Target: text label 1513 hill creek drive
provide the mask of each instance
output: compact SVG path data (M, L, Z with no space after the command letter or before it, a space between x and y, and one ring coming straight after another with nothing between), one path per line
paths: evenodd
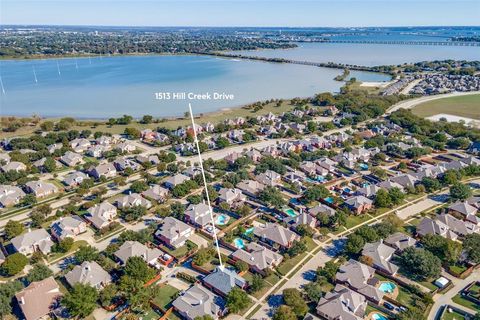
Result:
M235 98L234 94L222 92L206 92L202 93L188 92L154 92L154 96L156 100L234 100Z

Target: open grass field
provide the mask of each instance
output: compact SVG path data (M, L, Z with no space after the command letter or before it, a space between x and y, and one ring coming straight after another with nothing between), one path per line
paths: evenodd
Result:
M423 117L427 117L439 114L446 114L458 116L480 120L480 92L479 94L460 96L444 98L422 103L412 109L412 112L416 115Z

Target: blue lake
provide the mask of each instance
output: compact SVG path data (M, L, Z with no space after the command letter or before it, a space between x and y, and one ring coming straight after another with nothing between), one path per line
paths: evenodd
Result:
M280 64L200 56L125 56L115 57L68 59L53 59L18 61L0 61L0 74L5 93L0 91L0 114L28 116L34 114L51 117L60 116L72 116L82 118L106 118L126 114L137 116L148 114L156 116L172 116L183 115L187 108L187 101L163 101L155 99L155 92L223 92L234 95L235 99L231 101L195 101L193 105L195 114L209 112L272 98L308 97L316 93L328 91L337 92L344 83L332 80L335 76L342 74L341 70L286 64ZM390 76L365 72L352 72L352 76L363 81L388 81Z
M343 43L297 43L298 47L284 50L264 50L236 51L231 53L272 58L282 58L296 60L302 60L316 62L330 62L363 65L367 66L388 65L393 65L414 62L451 59L460 60L480 60L480 47L416 45L365 44ZM442 39L431 38L427 39L412 38L412 39L394 38L390 40L412 40L441 41ZM377 40L377 38L369 39L359 39L358 37L344 38L339 37L338 40ZM378 40L389 40L387 36L378 38Z

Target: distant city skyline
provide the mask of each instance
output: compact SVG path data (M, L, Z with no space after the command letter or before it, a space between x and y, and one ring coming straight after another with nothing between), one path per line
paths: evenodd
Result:
M445 0L304 0L297 1L281 0L179 0L175 1L169 0L47 0L0 0L0 24L5 25L86 25L109 26L198 26L213 27L217 26L232 27L322 27L415 26L479 26L480 1L474 0L449 1Z

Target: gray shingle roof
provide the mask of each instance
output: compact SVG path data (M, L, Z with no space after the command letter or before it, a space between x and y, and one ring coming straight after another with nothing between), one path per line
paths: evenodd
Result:
M234 271L224 267L223 268L217 267L215 270L204 278L203 281L225 295L226 295L236 286L242 288L246 285L246 281Z

